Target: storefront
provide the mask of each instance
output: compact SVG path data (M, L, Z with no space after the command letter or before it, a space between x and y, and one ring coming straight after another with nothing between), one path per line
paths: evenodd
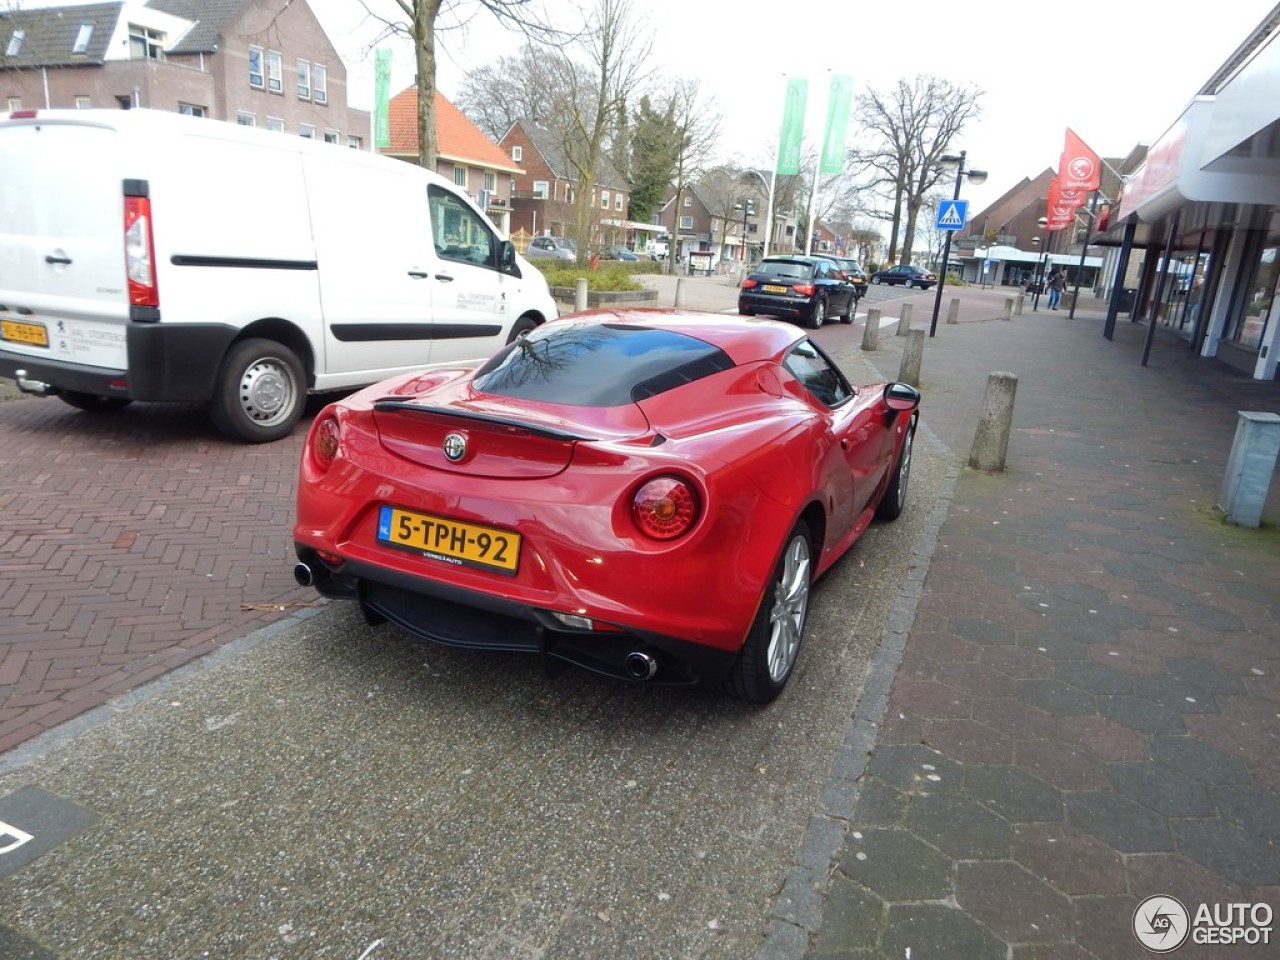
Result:
M1109 258L1113 277L1123 278L1131 251L1146 248L1136 290L1126 290L1121 282L1112 283L1110 323L1126 293L1133 303L1133 318L1168 326L1183 335L1202 356L1213 357L1262 380L1276 380L1280 325L1277 286L1280 276L1280 102L1273 93L1280 88L1280 43L1273 29L1280 18L1274 17L1260 25L1149 151L1145 162L1128 181L1117 207L1111 213L1104 240L1117 248Z

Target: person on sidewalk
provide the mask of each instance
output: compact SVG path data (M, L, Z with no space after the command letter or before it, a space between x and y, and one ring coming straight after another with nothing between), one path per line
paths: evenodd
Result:
M1067 279L1065 270L1060 269L1051 276L1049 283L1049 309L1054 310L1058 310L1061 297L1067 285Z

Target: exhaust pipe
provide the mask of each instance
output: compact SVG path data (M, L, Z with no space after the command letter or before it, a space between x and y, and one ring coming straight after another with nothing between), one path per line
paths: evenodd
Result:
M628 653L625 659L625 667L628 673L633 679L642 681L651 679L657 672L658 664L655 658L646 652L638 650Z
M293 569L293 574L296 582L301 586L307 587L314 585L314 580L313 571L306 563L298 562Z

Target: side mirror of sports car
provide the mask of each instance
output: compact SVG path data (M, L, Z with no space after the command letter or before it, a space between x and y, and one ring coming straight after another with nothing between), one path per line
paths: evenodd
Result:
M888 382L884 390L884 399L887 406L891 409L897 411L910 411L917 408L922 398L920 391L907 383L899 382Z

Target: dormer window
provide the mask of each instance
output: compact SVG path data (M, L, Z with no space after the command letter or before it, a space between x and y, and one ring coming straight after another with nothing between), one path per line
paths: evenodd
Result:
M517 163L522 162L522 145L513 145L511 153L513 161Z
M164 54L164 34L159 31L133 24L129 24L128 30L129 34L130 58L136 60L141 59L161 61L165 59Z
M80 24L73 47L73 54L82 55L86 53L94 28L93 24Z
M16 29L11 34L6 50L6 56L10 57L14 57L19 54L25 35L25 31Z

